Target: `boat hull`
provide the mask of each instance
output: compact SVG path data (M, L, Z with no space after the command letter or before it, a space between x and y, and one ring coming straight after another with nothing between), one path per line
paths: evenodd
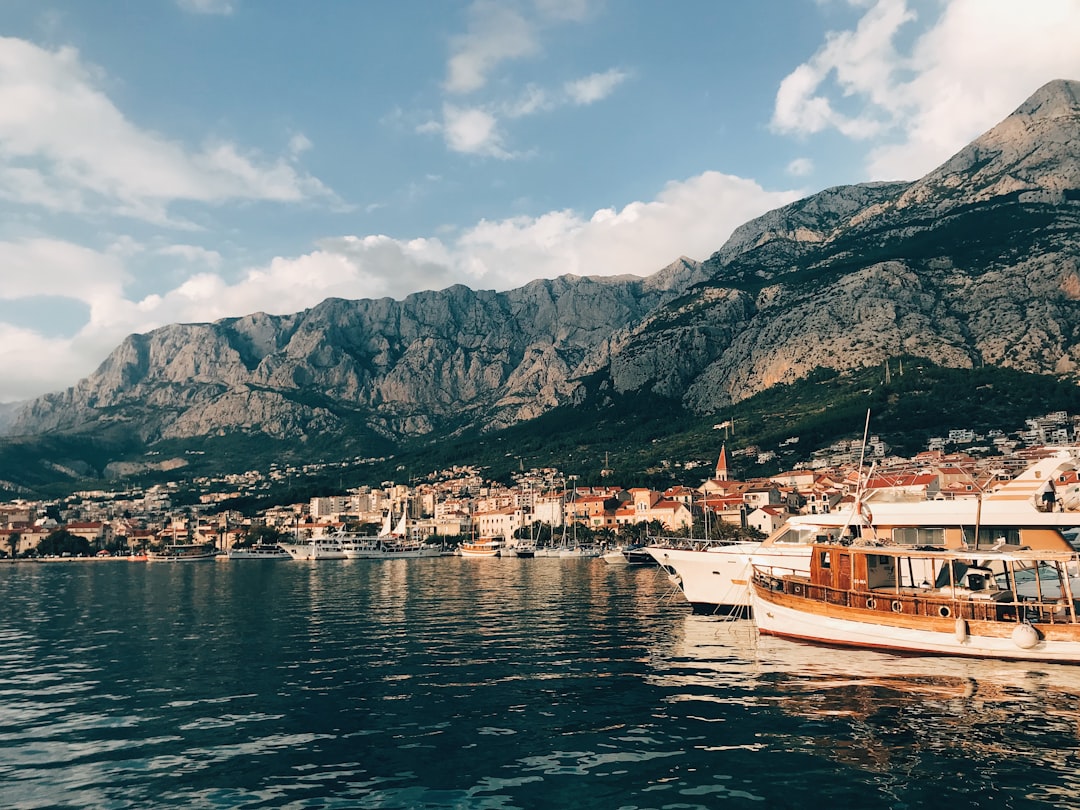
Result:
M753 605L755 620L759 633L822 644L899 652L1068 663L1080 663L1080 630L1074 626L989 622L944 617L937 619L909 617L906 621L886 620L893 613L858 616L849 608L838 610L824 606L821 610L810 611L803 605L786 603L782 596L776 598L756 586L753 590ZM1039 639L1030 648L1020 645L1035 637ZM1034 637L1028 630L1016 631L1018 627L1034 630ZM960 633L958 622L964 622Z
M647 550L656 562L666 570L673 583L678 586L695 612L708 613L748 610L751 606L749 587L752 554L760 549L761 542L749 542L699 549L687 549L662 546L648 546Z
M282 548L295 560L320 560L347 559L346 553L340 544L308 543L299 544L281 543Z

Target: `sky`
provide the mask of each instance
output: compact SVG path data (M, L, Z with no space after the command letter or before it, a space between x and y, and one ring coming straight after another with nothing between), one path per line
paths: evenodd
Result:
M574 275L651 275L680 257L707 260L744 221L836 184L919 178L998 122L1052 78L1080 79L1080 0L764 0L744 3L713 0L370 0L0 0L0 404L64 389L91 373L126 336L173 323L206 322L258 312L288 315L329 298L391 298L457 285L507 291L539 278Z

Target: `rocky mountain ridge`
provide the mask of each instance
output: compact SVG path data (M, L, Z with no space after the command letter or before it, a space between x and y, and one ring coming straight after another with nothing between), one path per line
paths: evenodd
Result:
M480 426L497 429L603 392L651 391L693 410L706 413L779 383L801 379L819 366L840 369L877 364L899 354L920 356L938 364L962 367L990 364L1073 378L1080 358L1080 82L1058 80L1042 87L1010 116L919 181L838 186L746 222L704 263L681 258L651 277L567 277L537 281L503 294L458 286L397 300L331 300L287 317L256 314L205 324L173 325L127 338L94 373L70 389L31 401L14 418L14 434L93 430L119 425L147 442L241 431L294 441L362 429L389 441Z

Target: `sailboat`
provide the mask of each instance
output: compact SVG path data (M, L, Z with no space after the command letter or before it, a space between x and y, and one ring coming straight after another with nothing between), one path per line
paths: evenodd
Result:
M392 509L384 514L380 530L377 535L361 535L349 533L343 533L339 535L347 557L351 559L387 559L433 557L442 555L439 546L430 545L408 538L408 521L404 511L395 525Z

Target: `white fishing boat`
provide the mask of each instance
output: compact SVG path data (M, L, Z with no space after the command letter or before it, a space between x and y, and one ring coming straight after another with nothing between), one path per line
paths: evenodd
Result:
M780 573L769 567L753 565L752 589L755 620L760 633L809 641L864 648L952 655L1080 663L1080 555L1073 551L1038 549L948 549L865 543L849 544L813 543L808 574Z
M245 547L235 547L228 550L227 555L228 560L250 560L254 559L273 560L292 559L292 555L278 544L267 544L263 543Z

